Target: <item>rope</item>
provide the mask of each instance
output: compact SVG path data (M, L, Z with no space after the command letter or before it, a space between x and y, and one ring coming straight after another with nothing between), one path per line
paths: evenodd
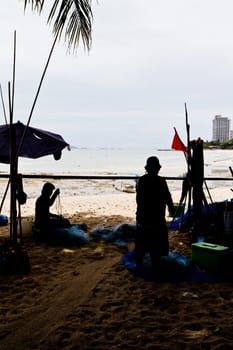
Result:
M62 215L62 208L60 195L57 196L56 207L56 211L58 215Z

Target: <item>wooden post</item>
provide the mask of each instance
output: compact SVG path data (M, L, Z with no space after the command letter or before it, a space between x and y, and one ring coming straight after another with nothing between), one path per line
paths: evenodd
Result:
M191 205L192 189L192 185L190 180L191 170L191 157L190 138L190 126L188 122L188 115L186 103L185 104L185 114L186 124L187 142L187 179L189 186L188 185L187 197L188 195L187 202L188 221L188 223L191 219Z
M13 121L14 99L15 83L15 73L16 51L16 31L14 31L14 45L13 68L13 73L12 92L11 90L10 83L8 83L9 106L10 122L10 140L9 144L10 150L10 189L11 189L10 194L10 238L14 244L17 243L17 205L16 200L17 181L18 163L18 159L16 147L16 132L15 127Z

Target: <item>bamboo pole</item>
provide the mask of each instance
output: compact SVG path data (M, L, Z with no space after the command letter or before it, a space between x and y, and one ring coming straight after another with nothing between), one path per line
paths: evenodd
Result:
M0 91L2 104L4 116L5 122L7 125L7 120L5 107L3 95L2 90L1 83L0 86Z
M58 32L53 42L48 58L44 69L41 77L37 91L32 105L31 109L26 126L25 127L24 132L20 141L17 152L17 156L18 156L23 143L24 139L26 135L27 130L30 123L35 106L35 105L37 101L42 84L48 67L51 57L55 47L56 42L58 37Z

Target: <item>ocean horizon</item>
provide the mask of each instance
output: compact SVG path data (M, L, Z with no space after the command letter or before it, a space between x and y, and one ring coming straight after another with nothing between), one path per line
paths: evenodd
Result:
M144 166L148 157L154 155L158 157L162 166L159 175L166 177L184 177L187 171L187 164L183 153L179 151L169 150L144 149L106 148L72 148L71 151L63 150L61 159L57 161L53 159L53 156L48 156L35 159L19 158L18 167L18 172L24 175L51 175L51 180L56 186L61 188L63 195L82 195L108 193L115 193L122 189L128 188L133 190L135 184L135 180L96 180L92 179L88 180L56 180L52 179L52 175L77 176L127 176L138 177L145 173ZM232 178L229 168L232 164L232 160L233 154L232 150L204 150L204 177ZM24 188L29 198L37 196L41 189L41 187L46 180L38 179L24 179ZM210 180L208 183L209 188L222 186L231 188L233 186L230 180L214 181ZM174 180L169 180L169 188L172 190L180 190L182 181ZM9 165L5 164L0 164L0 174L9 174ZM6 180L1 179L2 184L0 191L0 196L3 196Z
M160 171L160 176L173 177L181 177L187 172L187 164L183 152L166 149L115 148L75 148L70 151L63 149L61 160L55 161L52 155L43 157L37 159L19 158L18 165L18 169L19 173L30 175L36 174L39 175L43 174L66 175L111 175L134 176L143 175L145 163L148 157L154 155L158 157L162 167ZM204 173L205 177L232 177L228 167L232 165L233 150L204 150ZM0 164L0 174L9 174L9 164Z

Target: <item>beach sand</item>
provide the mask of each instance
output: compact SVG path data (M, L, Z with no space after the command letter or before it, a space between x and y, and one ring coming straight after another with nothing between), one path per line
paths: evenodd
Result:
M232 349L233 339L233 294L232 283L198 282L167 283L149 282L130 273L122 263L122 255L127 252L127 248L120 248L113 244L102 241L92 240L81 248L52 247L35 241L31 235L27 234L23 236L23 242L30 259L31 272L26 275L0 276L0 350L35 350L124 349L160 349L184 350L193 349L218 350ZM86 223L89 230L100 226L113 227L121 223L135 223L135 194L121 193L114 195L68 197L62 198L62 213L73 223ZM190 257L191 252L189 236L185 233L169 232L170 249ZM34 200L30 199L28 203L22 207L22 215L30 217L34 210ZM2 237L7 236L9 232L9 226L2 226L0 232ZM224 193L219 194L218 201L226 198Z

